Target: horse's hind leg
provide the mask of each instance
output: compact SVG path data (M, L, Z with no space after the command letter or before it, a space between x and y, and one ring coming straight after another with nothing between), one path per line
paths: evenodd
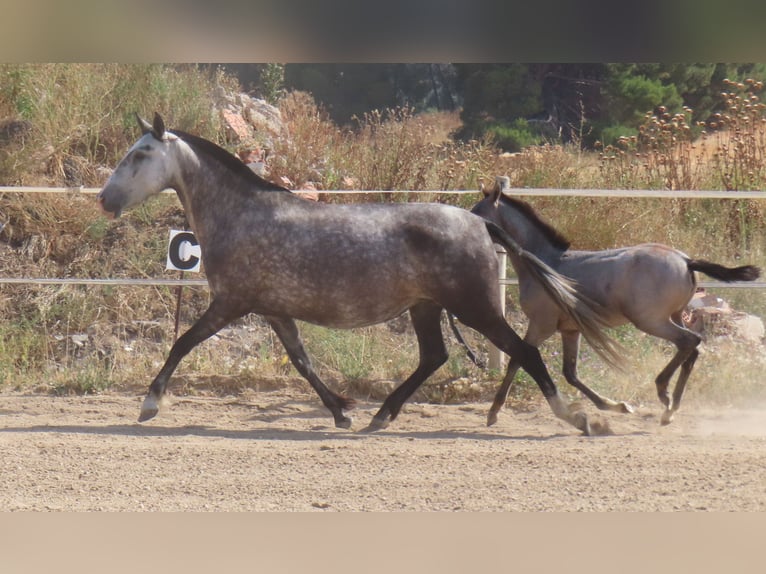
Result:
M671 323L675 336L672 340L678 348L677 353L666 368L661 372L656 381L659 396L666 408L661 417L661 424L666 425L672 421L673 416L678 409L689 377L699 354L697 347L701 341L701 337L696 333L682 326L680 312L671 317ZM669 402L668 391L669 381L679 362L681 366L681 370L673 392L672 402ZM675 366L670 370L675 361Z
M339 428L350 428L352 420L343 414L343 410L353 408L354 404L353 399L344 397L333 392L323 383L314 370L310 360L301 341L295 321L291 319L274 317L265 317L284 346L289 358L296 369L311 385L315 390L324 404L330 411L334 418L335 426Z
M151 384L147 395L143 402L139 416L139 423L153 418L158 412L160 400L164 394L168 381L181 359L197 345L217 332L242 314L235 312L222 302L214 299L208 308L198 321L175 342L164 365Z
M673 392L673 399L671 407L662 414L661 423L665 425L671 422L673 414L678 410L685 388L687 382L696 361L699 355L699 351L696 347L682 364L680 373Z
M702 338L692 331L680 326L680 316L676 314L657 325L649 325L634 323L643 331L674 343L678 349L675 355L655 379L658 397L666 409L661 416L661 424L665 425L670 423L674 414L678 407L691 371L698 354L697 348ZM670 380L680 365L682 369L673 396L672 403L668 390Z
M623 413L631 413L633 409L626 402L617 402L609 398L602 396L590 388L578 378L577 369L577 362L579 353L580 335L579 331L569 330L561 332L563 357L563 373L567 381L591 400L598 409Z
M365 431L375 431L384 428L396 418L403 404L423 382L447 360L448 354L443 338L441 328L441 318L442 308L432 303L423 302L413 306L410 310L411 319L416 333L420 352L419 364L415 372L389 395Z

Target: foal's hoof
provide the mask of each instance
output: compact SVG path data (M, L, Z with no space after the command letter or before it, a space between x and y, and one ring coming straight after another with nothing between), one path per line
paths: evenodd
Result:
M670 410L665 410L662 415L660 422L662 426L664 426L668 425L672 422L674 414L674 411Z
M373 418L368 426L361 430L360 432L365 433L370 433L382 430L388 427L389 423L388 419L379 419Z
M580 411L573 414L571 423L577 428L582 431L584 436L592 436L592 432L590 424L586 413Z
M491 411L488 413L486 425L489 427L493 425L497 422L498 418L497 412Z

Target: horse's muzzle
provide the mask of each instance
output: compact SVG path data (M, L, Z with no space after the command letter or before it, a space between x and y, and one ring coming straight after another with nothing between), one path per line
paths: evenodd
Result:
M97 195L96 200L101 211L107 218L112 219L116 219L120 214L120 210L111 211L106 208L105 203L105 198L102 191Z

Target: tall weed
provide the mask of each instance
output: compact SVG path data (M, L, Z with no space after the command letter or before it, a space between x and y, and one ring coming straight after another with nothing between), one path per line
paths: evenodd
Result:
M222 139L222 135L214 104L221 85L231 88L234 82L219 71L210 73L192 66L98 64L2 64L0 71L0 112L29 122L31 130L22 146L10 151L2 165L0 185L41 185L98 186L105 180L105 168L112 168L133 140L136 132L134 113L150 118L155 111L162 113L169 125L198 133L211 139Z

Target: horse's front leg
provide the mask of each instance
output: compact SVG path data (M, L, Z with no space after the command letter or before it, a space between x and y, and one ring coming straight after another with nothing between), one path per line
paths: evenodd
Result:
M563 358L563 373L567 381L591 400L598 409L622 413L632 413L634 409L624 402L617 402L607 397L603 397L580 380L577 373L577 363L579 351L580 335L579 331L571 330L561 331Z
M333 415L336 427L347 429L351 427L352 419L344 415L343 410L351 409L355 404L354 400L337 394L329 390L316 373L301 341L295 321L289 318L285 318L269 316L265 318L274 330L282 343L294 367L311 385L315 390L324 404Z
M429 302L422 302L410 308L410 315L417 338L420 358L417 369L398 387L388 396L364 432L372 432L386 428L398 415L404 403L420 386L425 380L447 361L448 355L441 329L441 321L442 307Z
M487 426L493 426L497 421L499 412L505 404L513 381L518 370L521 366L519 362L511 358L508 365L506 374L495 396L487 416Z
M228 307L219 301L214 299L206 311L198 321L175 342L164 365L149 387L149 391L143 402L138 421L143 422L152 418L159 412L160 401L164 394L170 377L177 367L181 359L186 355L197 345L217 332L242 314L232 312Z

